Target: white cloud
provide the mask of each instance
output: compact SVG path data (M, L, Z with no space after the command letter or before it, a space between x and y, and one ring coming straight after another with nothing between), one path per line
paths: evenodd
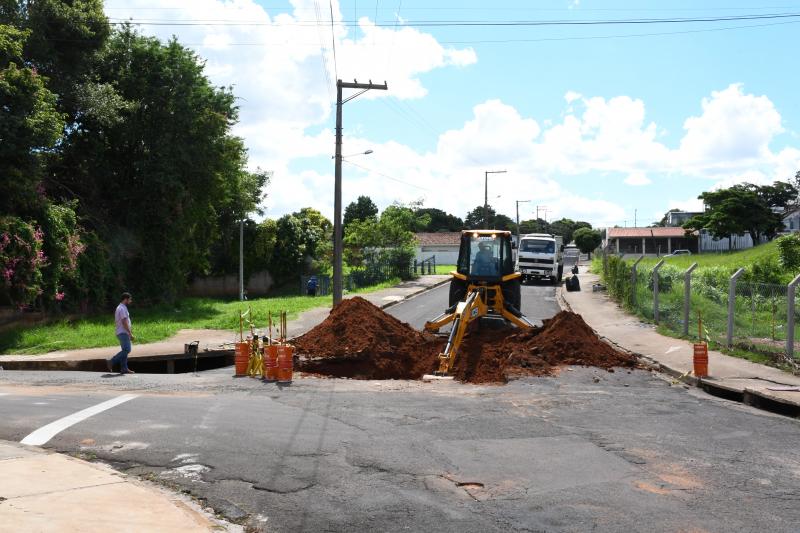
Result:
M408 201L424 196L427 203L461 216L483 201L484 169L506 169L509 173L489 177L490 202L503 212L514 214L516 199L533 198L550 209L547 216L616 221L625 219L624 209L614 201L572 193L571 181L590 176L618 184L620 175L629 186L641 186L679 174L708 180L703 189L746 181L766 182L791 178L800 167L800 150L790 146L774 153L770 145L784 131L779 113L767 96L748 94L740 83L712 93L700 102L700 113L684 120L685 134L677 146L667 146L664 129L648 119L644 100L624 95L608 97L585 95L572 90L564 92L565 110L558 121L524 116L511 104L495 99L478 103L461 127L442 132L430 152L416 151L395 141L375 142L352 127L345 139L348 153L374 149L373 156L352 160L374 172L345 164L345 202L367 193L382 207L395 200ZM240 122L234 132L244 138L249 150L251 165L275 171L268 201L270 217L313 204L330 216L333 184L332 172L313 171L334 152L331 122L335 75L330 28L300 23L311 20L328 21L331 13L312 0L292 0L290 13L275 13L250 0L108 0L105 7L110 17L167 19L242 20L261 26L144 26L143 30L166 40L176 32L180 41L196 48L206 62L206 72L215 85L233 85L240 107ZM370 91L361 98L422 98L429 92L421 76L440 68L466 68L478 61L474 49L445 46L431 35L398 22L395 28L378 27L368 17L361 17L357 31L334 25L339 78L389 83L389 91ZM339 1L332 2L334 21L342 21ZM676 202L696 206L696 199Z
M652 182L647 176L647 175L641 172L631 172L624 181L625 184L633 186L643 186L651 184Z
M781 122L781 117L768 97L744 94L742 84L731 84L727 89L712 92L711 97L703 99L702 104L703 113L699 116L690 117L684 122L685 135L681 141L679 151L681 163L704 170L735 169L750 166L770 156L769 144L776 135L784 131Z

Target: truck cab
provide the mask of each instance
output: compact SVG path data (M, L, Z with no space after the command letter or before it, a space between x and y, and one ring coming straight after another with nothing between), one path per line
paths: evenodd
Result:
M561 281L563 273L563 237L551 234L527 234L521 236L517 252L516 270L521 273L523 282L534 279L549 279L554 285Z

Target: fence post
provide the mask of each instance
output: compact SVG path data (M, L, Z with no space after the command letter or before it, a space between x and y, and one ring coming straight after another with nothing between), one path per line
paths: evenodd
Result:
M684 295L683 318L683 335L688 337L688 332L690 309L691 285L691 279L692 273L698 265L695 261L684 273Z
M733 343L734 320L735 306L735 299L736 295L735 291L737 280L744 272L744 268L740 268L730 277L729 286L729 299L728 306L727 329L727 346L731 347Z
M653 274L653 283L654 305L654 323L657 324L659 323L659 277L658 272L664 262L664 259L661 259L654 267L652 272Z
M787 291L787 320L786 343L786 355L793 358L794 346L795 304L795 291L797 283L800 282L800 275L798 275L788 284Z
M631 279L631 284L632 288L631 297L631 302L632 308L636 303L636 294L637 272L637 268L640 261L646 256L642 255L632 264Z

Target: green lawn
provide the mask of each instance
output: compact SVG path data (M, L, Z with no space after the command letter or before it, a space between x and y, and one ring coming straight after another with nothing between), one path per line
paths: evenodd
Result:
M450 274L450 272L456 270L456 265L441 265L437 264L435 270L435 274Z
M161 305L139 310L134 304L130 309L137 344L155 342L171 337L180 329L224 329L233 332L239 329L239 312L252 308L252 316L257 327L261 328L267 325L268 312L272 312L273 318L281 311L288 311L290 320L312 307L331 306L331 297L283 296L255 299L244 302L204 298L186 298L173 305ZM113 316L107 313L71 321L64 320L45 325L15 328L0 333L0 354L39 354L57 350L113 346L117 342L113 329ZM396 285L401 280L395 279L357 291L360 295Z
M719 266L732 267L734 268L747 266L761 259L771 256L777 257L778 252L776 240L746 250L730 252L697 254L688 256L684 255L664 258L666 264L670 264L682 269L688 268L692 263L697 262L699 268L704 267ZM651 258L649 257L642 260L641 265L653 265L659 261L659 258Z

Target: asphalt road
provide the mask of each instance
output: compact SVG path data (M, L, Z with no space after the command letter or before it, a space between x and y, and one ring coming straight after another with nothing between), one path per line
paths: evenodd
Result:
M432 290L423 293L401 303L385 309L388 313L416 328L421 330L426 322L445 310L448 305L449 284L444 284ZM555 297L555 287L546 282L534 282L522 286L522 311L533 324L540 325L543 319L551 317L560 310Z
M258 531L690 531L797 531L800 520L800 423L705 395L644 370L609 372L576 367L551 378L529 378L501 386L470 386L452 382L360 381L305 378L283 387L247 378L233 379L229 368L197 374L112 376L100 373L64 372L0 372L0 439L19 441L34 431L61 418L129 392L137 397L86 419L58 433L43 446L112 465L186 491L227 517ZM410 322L427 319L440 295L435 291L389 309ZM544 318L552 288L534 285L525 289L530 314Z

